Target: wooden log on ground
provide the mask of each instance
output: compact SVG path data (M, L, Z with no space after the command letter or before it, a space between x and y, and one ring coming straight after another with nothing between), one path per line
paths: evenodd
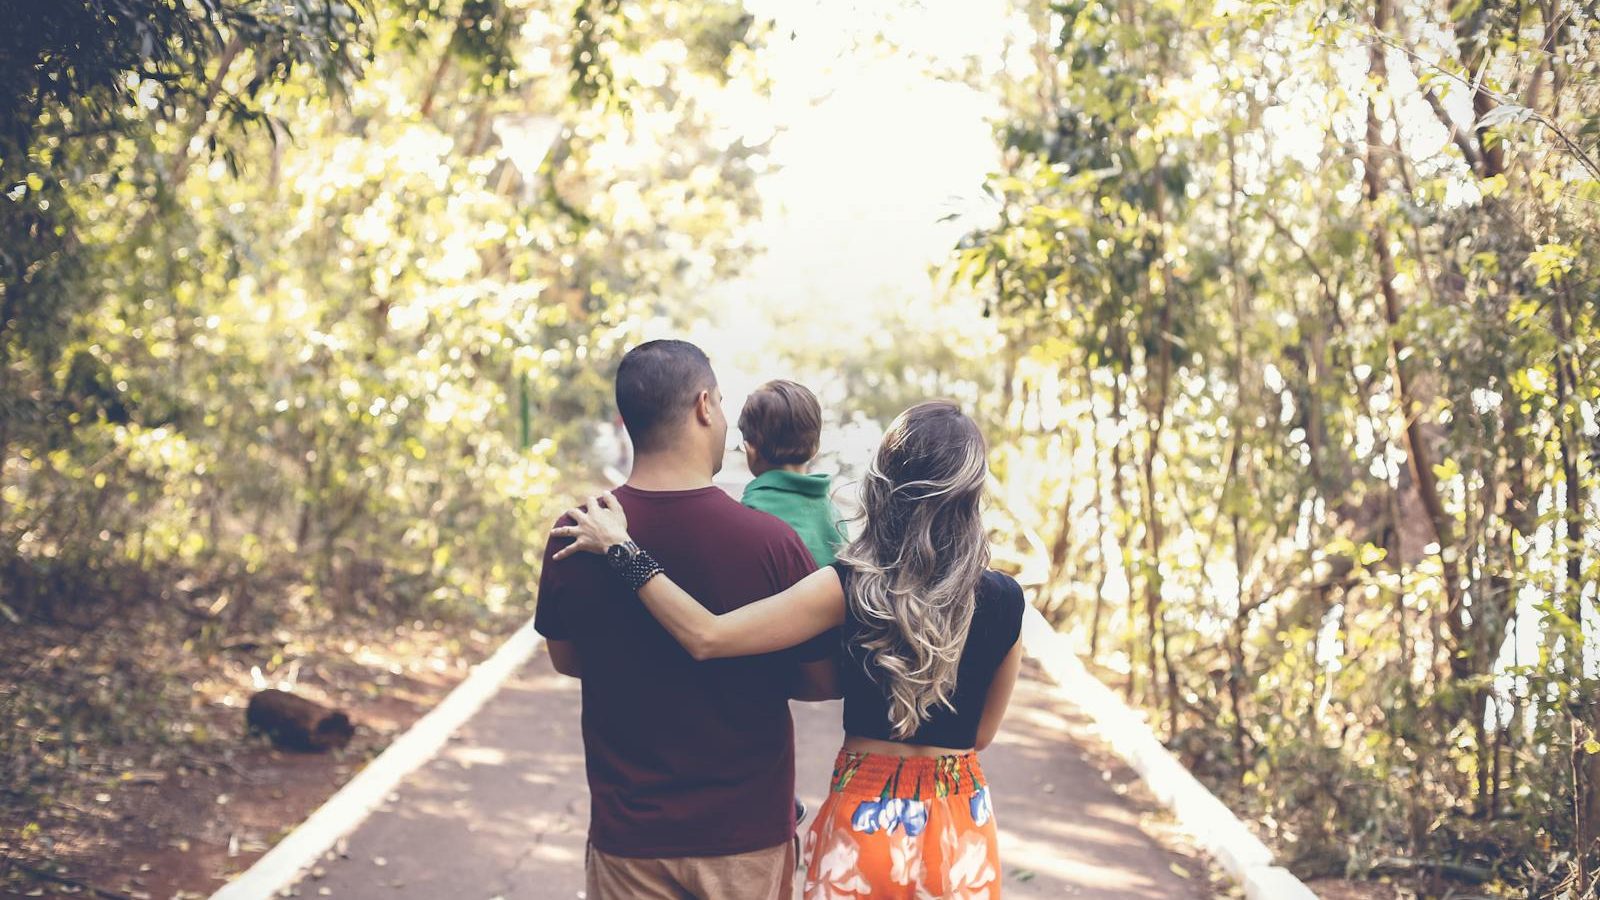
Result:
M279 748L304 752L322 752L347 745L354 733L354 728L348 716L342 711L330 709L305 698L284 691L268 689L252 695L247 708L247 722L251 730L267 733Z

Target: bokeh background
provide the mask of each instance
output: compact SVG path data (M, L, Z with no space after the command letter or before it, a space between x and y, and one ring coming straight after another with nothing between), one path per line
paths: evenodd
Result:
M7 889L130 879L118 861L200 856L207 876L257 852L188 806L144 838L126 786L225 778L238 763L237 707L252 688L280 682L407 721L531 610L546 522L618 464L609 381L622 352L647 337L686 336L711 352L735 417L745 390L778 375L812 385L830 417L823 464L849 478L893 413L925 396L954 396L982 421L991 442L999 541L1045 549L1034 599L1202 777L1303 875L1349 878L1423 896L1592 896L1600 818L1599 518L1600 34L1593 3L1570 0L1215 0L789 0L0 0L0 847ZM366 745L289 793L310 803L384 742L383 725Z

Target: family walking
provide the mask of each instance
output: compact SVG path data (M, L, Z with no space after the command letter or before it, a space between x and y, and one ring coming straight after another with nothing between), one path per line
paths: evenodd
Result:
M684 341L653 341L629 351L616 375L617 406L636 452L628 483L573 510L551 531L535 621L557 671L582 680L582 725L592 806L586 875L588 900L792 898L796 843L802 844L805 898L998 898L1002 884L993 807L978 755L998 733L1020 666L1021 587L992 570L979 506L987 475L985 442L975 423L950 402L925 402L903 412L888 429L862 480L859 533L846 542L828 497L828 478L804 472L817 451L821 416L815 396L792 382L769 382L750 396L737 423L755 478L739 504L713 485L728 439L721 394L706 354ZM787 701L843 698L844 733L825 802L797 843L793 727Z

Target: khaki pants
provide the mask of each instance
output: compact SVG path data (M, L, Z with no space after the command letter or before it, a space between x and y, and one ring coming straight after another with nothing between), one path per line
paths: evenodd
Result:
M777 847L728 856L661 859L635 859L607 855L589 846L586 861L586 900L790 900L793 896L793 876L796 865L793 841L787 841Z

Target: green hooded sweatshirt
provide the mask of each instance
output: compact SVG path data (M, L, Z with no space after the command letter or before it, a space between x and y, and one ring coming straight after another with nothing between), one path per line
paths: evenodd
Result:
M828 496L832 476L824 474L802 474L774 468L759 475L746 486L741 500L744 505L770 514L789 524L797 533L810 551L819 567L830 565L844 542L844 536L837 512Z

